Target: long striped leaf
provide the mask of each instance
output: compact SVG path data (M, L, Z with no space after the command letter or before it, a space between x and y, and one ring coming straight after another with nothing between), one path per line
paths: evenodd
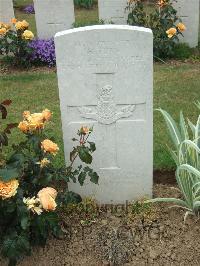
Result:
M184 200L173 198L154 198L156 199L151 199L144 202L146 203L150 203L165 202L174 203L178 205L183 207L188 208L188 206Z
M189 138L188 131L188 127L185 121L182 111L180 113L180 130L182 138L183 139L187 139Z
M161 109L156 109L159 111L160 111L164 118L168 129L172 140L176 148L178 148L179 145L182 141L181 135L176 123L169 113L168 113L165 111Z
M177 170L177 173L180 173L181 170L185 170L194 175L198 178L199 178L199 182L200 180L200 171L193 167L193 166L186 164L182 164L184 165L180 165Z

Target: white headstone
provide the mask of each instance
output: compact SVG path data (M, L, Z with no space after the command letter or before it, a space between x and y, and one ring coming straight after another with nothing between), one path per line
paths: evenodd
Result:
M36 20L37 34L39 38L43 38L45 39L53 37L57 32L65 30L72 28L72 24L73 24L75 20L74 13L74 7L73 0L34 0L35 16Z
M123 25L99 25L64 31L56 34L55 40L59 91L66 161L69 163L69 153L73 145L71 139L82 125L94 126L93 140L97 147L92 166L100 176L99 185L95 185L88 182L82 187L77 184L70 184L70 189L79 193L83 196L93 196L101 203L120 203L147 195L151 196L152 190L153 159L152 96L152 77L153 39L151 30L146 28Z
M99 15L99 19L102 19L105 23L109 23L112 22L115 24L121 24L119 25L127 24L128 15L128 11L126 10L125 9L127 5L127 0L98 0Z
M12 20L11 19L15 17L14 13L13 4L12 0L0 0L0 22L7 23L8 23Z
M185 25L187 29L186 30L183 34L184 35L183 39L182 37L180 37L180 41L189 44L190 47L196 47L198 44L199 24L199 0L178 0L173 2L175 3L173 4L178 13L177 13L180 17L182 21Z

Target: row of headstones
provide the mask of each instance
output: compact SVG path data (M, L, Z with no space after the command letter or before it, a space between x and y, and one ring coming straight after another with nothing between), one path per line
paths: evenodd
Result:
M54 1L50 0L34 0L34 4L36 15L36 19L37 33L39 38L50 38L54 36L56 32L72 28L72 26L75 20L74 13L74 7L73 0L58 0ZM200 10L199 0L178 0L174 2L174 6L178 12L178 14L187 28L182 41L188 43L191 47L195 47L198 45L199 23ZM127 0L98 0L99 12L99 18L107 23L112 22L119 25L126 24L127 22L128 11L124 11L127 4ZM10 18L14 16L12 0L1 0L0 13L0 21L5 21L10 20Z

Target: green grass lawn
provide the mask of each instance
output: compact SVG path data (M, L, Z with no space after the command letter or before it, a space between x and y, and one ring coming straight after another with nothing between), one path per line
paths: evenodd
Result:
M61 126L59 104L57 80L55 72L25 72L23 73L12 74L1 76L0 89L0 99L4 99L8 98L12 99L13 103L9 110L8 120L14 122L19 122L21 118L21 113L25 110L29 110L33 112L37 112L47 108L53 111L54 114L52 123L48 126L47 130L50 136L56 136L58 144L62 148L57 158L57 163L64 163L62 135ZM188 117L195 122L198 112L194 104L195 101L200 100L200 64L186 64L179 66L169 66L156 64L154 72L154 107L155 109L159 107L163 108L170 112L177 119L179 115L179 111L182 110L187 118ZM154 168L159 169L171 169L174 165L166 149L166 145L169 141L164 122L161 115L155 110L154 117ZM20 140L22 136L20 132L16 129L11 139L13 143Z

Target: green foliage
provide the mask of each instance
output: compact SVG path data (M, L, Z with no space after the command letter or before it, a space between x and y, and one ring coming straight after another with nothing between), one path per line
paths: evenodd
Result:
M15 266L17 262L17 259L19 259L21 255L21 254L25 254L29 255L30 253L30 244L26 234L24 233L19 234L16 232L12 232L11 234L7 236L3 243L2 254L10 259L9 266Z
M180 44L176 44L174 48L174 56L175 58L183 60L184 59L188 59L192 54L192 50L187 44L183 43L178 43Z
M30 60L28 60L29 57L33 49L28 46L28 42L35 36L31 35L30 40L28 37L26 38L23 37L24 32L28 30L28 25L26 21L25 21L23 22L25 26L20 29L15 28L14 25L8 24L1 24L0 26L0 30L5 29L7 29L6 30L5 34L1 34L0 37L0 55L3 55L3 62L7 64L16 66L21 67L26 67L30 66ZM32 34L29 30L28 32Z
M170 150L172 156L177 166L176 174L176 178L178 186L182 194L183 199L170 198L158 198L149 201L154 202L172 202L186 210L184 220L187 218L188 214L198 214L200 207L200 114L197 120L196 124L194 124L189 120L186 122L182 113L180 113L180 122L178 126L175 120L165 111L161 109L160 110L165 120L174 148L173 150ZM197 102L197 106L200 110L199 102Z
M63 210L68 216L75 215L79 217L81 226L85 226L89 225L94 222L95 222L96 217L99 215L99 208L96 202L93 198L87 197L80 202L77 202L77 204L69 203L65 209Z
M4 157L2 151L4 146L8 146L8 135L11 134L11 129L15 128L18 125L15 123L10 123L6 125L6 127L2 130L1 128L0 135L0 165L2 165L4 160ZM0 103L0 112L2 120L7 118L7 108L12 102L12 101L7 99Z
M74 0L74 3L76 7L82 7L87 9L91 9L96 3L97 5L97 1L95 0Z
M153 10L149 13L145 6L144 1L134 1L134 3L128 5L127 9L129 10L128 20L128 24L136 26L141 26L151 28L153 32L154 40L154 58L161 58L174 57L175 53L174 49L179 40L178 37L179 34L182 34L175 25L180 21L177 15L177 11L173 8L171 0L166 0L166 4L160 7L155 3ZM169 38L166 32L171 28L175 28L178 32L171 38Z
M151 204L146 202L144 200L142 201L134 201L131 205L131 213L135 215L138 215L148 213L151 211Z
M17 264L17 261L25 255L30 254L32 245L45 245L49 235L60 237L62 233L58 213L58 209L70 203L77 203L82 201L81 197L77 194L68 190L67 183L71 181L78 182L82 186L87 176L91 182L98 184L99 175L89 166L92 162L92 157L93 153L96 149L95 143L88 140L93 130L83 126L77 133L77 138L73 138L74 146L70 156L70 165L67 167L56 168L53 163L55 156L59 149L57 145L48 138L44 130L52 115L50 111L46 109L41 113L30 114L30 112L24 112L23 119L18 126L26 138L21 143L13 145L13 152L0 167L0 242L2 242L2 254L9 259L9 265L13 266ZM2 102L0 109L2 113L2 118L6 118L7 113L6 106L11 102L7 100ZM62 184L62 190L57 192L55 188L58 182ZM84 165L79 164L75 169L74 164L78 157Z

